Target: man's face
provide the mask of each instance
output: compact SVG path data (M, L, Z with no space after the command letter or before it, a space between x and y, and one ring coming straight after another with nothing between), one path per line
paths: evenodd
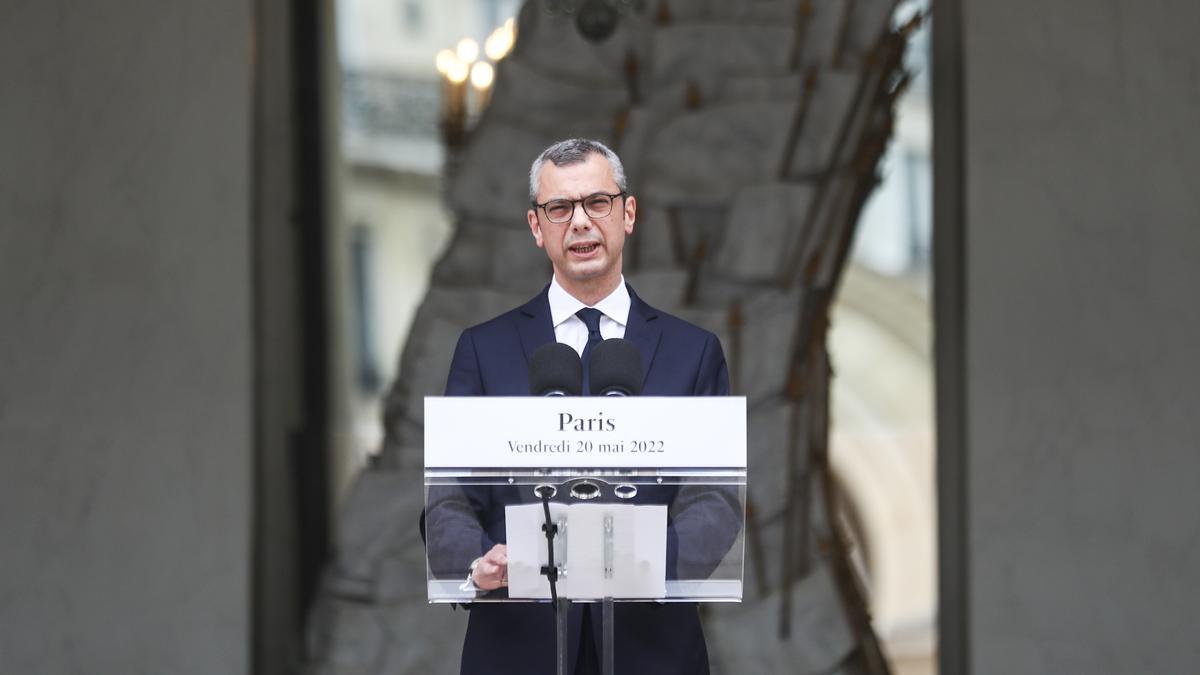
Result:
M536 244L546 250L560 284L569 291L587 288L615 286L621 274L622 254L625 237L633 232L637 204L632 196L614 199L608 216L594 218L587 215L582 203L575 204L573 215L567 223L551 223L542 208L531 209L527 216ZM559 167L548 161L543 164L539 177L539 187L536 201L540 204L556 199L578 200L597 193L614 194L619 192L608 160L600 154L590 153L584 162Z

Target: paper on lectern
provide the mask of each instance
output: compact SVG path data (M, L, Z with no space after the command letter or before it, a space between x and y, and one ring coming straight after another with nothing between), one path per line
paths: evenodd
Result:
M558 579L559 596L574 599L601 599L605 597L637 599L660 599L666 596L665 574L667 506L662 505L598 504L552 504L550 508L552 521L565 523L565 562L556 558L556 564L565 564L565 574ZM551 595L548 580L539 572L547 562L546 540L542 530L545 519L542 504L507 505L506 516L509 598L549 599ZM605 516L612 518L611 576L605 574L606 539ZM556 549L556 556L564 550L561 544Z

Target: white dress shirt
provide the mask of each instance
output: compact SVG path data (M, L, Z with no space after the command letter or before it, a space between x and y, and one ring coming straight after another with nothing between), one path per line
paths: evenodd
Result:
M586 324L575 313L588 306L570 294L552 277L548 292L549 303L556 341L571 346L581 355L587 343L588 331ZM593 306L602 313L599 326L602 337L607 339L624 337L631 305L631 299L622 274L618 284L614 291Z

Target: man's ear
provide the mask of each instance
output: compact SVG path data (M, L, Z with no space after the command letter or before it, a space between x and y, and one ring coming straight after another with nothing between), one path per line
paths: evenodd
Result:
M527 220L536 243L539 248L544 248L544 243L543 238L537 216L536 211L531 209L527 213Z
M624 227L626 235L632 234L636 218L637 203L635 197L631 195L625 197L624 202Z

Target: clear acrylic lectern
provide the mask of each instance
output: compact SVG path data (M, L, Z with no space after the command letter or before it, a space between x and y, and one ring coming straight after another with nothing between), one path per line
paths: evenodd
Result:
M744 397L431 397L425 400L425 519L428 595L430 603L558 602L559 672L565 668L565 609L570 602L604 602L602 660L606 674L612 667L613 602L736 602L742 599L743 542L746 484L746 406ZM486 592L470 583L469 566L496 544L507 544L508 584Z

